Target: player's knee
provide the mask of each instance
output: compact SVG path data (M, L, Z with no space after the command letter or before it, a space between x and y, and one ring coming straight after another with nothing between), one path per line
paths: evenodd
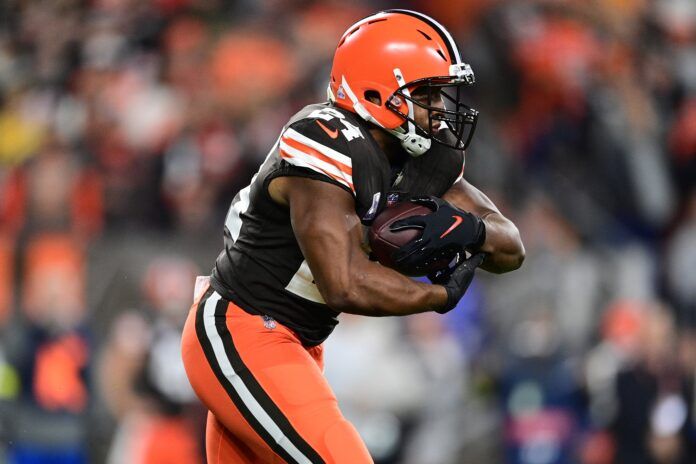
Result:
M356 464L368 464L373 462L365 445L358 433L350 422L342 418L326 429L324 436L324 443L329 455L328 462L339 464L345 463Z

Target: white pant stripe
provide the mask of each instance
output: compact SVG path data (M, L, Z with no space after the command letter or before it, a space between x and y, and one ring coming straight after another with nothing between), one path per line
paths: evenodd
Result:
M221 297L217 292L213 292L205 303L203 318L206 335L213 349L217 363L225 376L251 413L261 425L286 452L295 459L298 464L313 464L310 460L292 443L254 397L240 377L234 370L227 356L215 323L215 312L216 306Z

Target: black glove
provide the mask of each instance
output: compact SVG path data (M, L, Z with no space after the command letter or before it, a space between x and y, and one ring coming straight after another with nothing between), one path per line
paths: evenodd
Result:
M395 251L393 258L398 269L407 270L410 275L424 275L433 262L445 260L449 261L455 258L458 254L463 256L465 250L474 253L478 251L485 241L485 225L480 218L470 213L460 210L446 201L436 197L427 196L423 197L413 197L410 201L430 208L433 212L424 216L413 216L394 222L389 229L395 231L411 228L424 230L421 237L408 243Z
M457 253L455 257L451 260L448 266L435 272L431 273L427 275L428 279L434 284L444 285L449 279L451 275L454 271L466 258L465 253Z
M476 253L452 270L446 281L441 283L445 288L447 292L447 301L446 306L436 312L443 314L453 309L466 292L473 279L476 268L482 264L486 255L485 253Z

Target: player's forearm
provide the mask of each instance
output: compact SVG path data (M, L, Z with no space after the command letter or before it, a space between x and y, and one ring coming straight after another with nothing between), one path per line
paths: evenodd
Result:
M401 316L418 313L438 310L444 307L447 301L447 294L444 287L415 281L392 270L371 262L352 272L346 284L339 290L332 292L327 302L333 309L343 312L371 316Z
M525 257L525 253L518 229L512 222L502 215L496 206L485 194L469 183L464 180L460 180L442 197L461 209L472 213L482 218L486 227L486 239L481 250L489 255L480 267L490 272L501 273L512 271L520 267Z
M486 239L481 249L487 256L481 268L493 273L503 273L512 271L519 268L524 260L525 256L525 250L517 227L509 220L497 212L491 212L482 217L486 227Z

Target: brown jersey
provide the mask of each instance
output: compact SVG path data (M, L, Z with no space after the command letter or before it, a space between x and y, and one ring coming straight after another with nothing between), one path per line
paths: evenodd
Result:
M326 339L338 322L338 313L326 305L316 285L293 232L288 208L273 202L268 192L269 181L280 176L302 176L334 184L350 193L355 201L355 212L365 226L369 226L374 218L389 202L400 201L414 195L429 195L442 196L463 173L464 152L436 144L425 154L417 158L408 158L400 168L393 168L369 131L369 125L352 113L326 103L307 106L290 119L250 184L235 196L226 217L224 231L224 248L217 259L211 278L211 285L223 297L234 302L249 313L268 316L295 331L307 346L318 345Z

